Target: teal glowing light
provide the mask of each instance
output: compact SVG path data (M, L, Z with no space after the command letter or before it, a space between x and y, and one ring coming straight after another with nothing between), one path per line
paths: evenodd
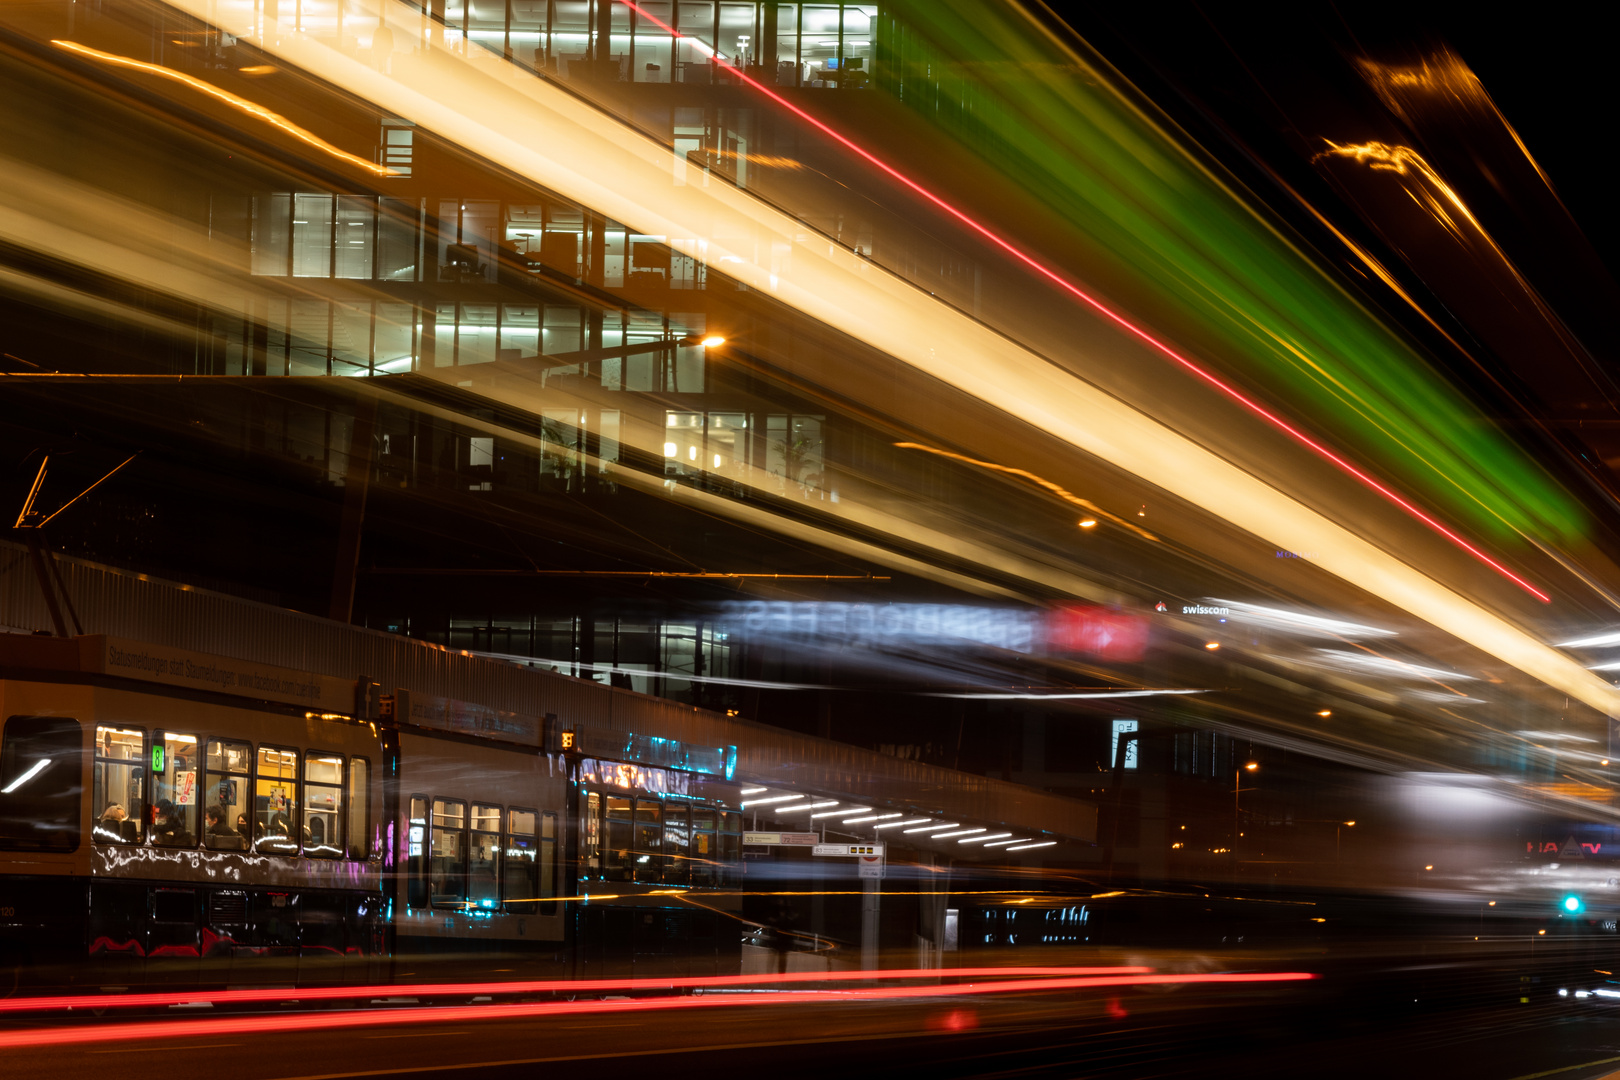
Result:
M1564 897L1561 903L1563 910L1567 913L1574 914L1579 913L1582 909L1582 902L1580 896L1571 894Z

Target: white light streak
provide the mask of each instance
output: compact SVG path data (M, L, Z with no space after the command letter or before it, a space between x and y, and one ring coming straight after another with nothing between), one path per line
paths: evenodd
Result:
M1058 842L1055 841L1047 841L1007 847L1007 851L1020 851L1053 846Z
M904 830L905 834L924 833L929 833L937 830L953 828L957 827L961 823L942 823L920 828L913 828Z
M997 840L1012 836L1010 832L988 834L984 836L964 838L958 841L959 844L972 844L981 843L986 841Z
M844 808L824 811L812 815L812 819L817 819L848 814L867 812L871 809L867 807L852 808L848 806Z
M1568 641L1559 644L1559 648L1586 648L1605 647L1620 644L1620 632L1611 632L1607 633Z
M822 808L837 805L837 800L830 800L791 806L779 806L775 808L775 813L780 814Z
M746 796L762 793L770 789L764 787L753 787L741 789L740 794Z
M900 812L848 819L844 819L841 824L855 824L887 820L903 816Z
M873 831L878 831L892 828L922 824L931 820L928 818L916 818L902 821L890 822L875 826Z
M0 794L11 794L17 790L44 770L50 763L49 759L42 758L9 785L0 790Z
M1002 847L1015 844L1020 844L1028 842L1031 838L1020 838L1016 839L998 840L985 844L985 848L993 848Z
M1245 624L1255 624L1320 636L1349 637L1380 637L1397 636L1395 631L1372 626L1282 609L1217 598L1207 598L1204 602L1211 606L1228 607L1231 618L1240 618Z
M986 833L988 830L984 828L976 828L952 832L938 833L931 837L933 839L941 839L958 837L978 833Z

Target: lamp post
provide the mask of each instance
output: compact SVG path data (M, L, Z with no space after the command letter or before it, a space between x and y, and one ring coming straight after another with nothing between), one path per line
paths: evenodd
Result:
M1239 837L1241 778L1245 771L1252 772L1256 771L1259 767L1257 762L1250 761L1235 769L1234 810L1234 822L1231 845L1234 866L1237 860L1237 841Z

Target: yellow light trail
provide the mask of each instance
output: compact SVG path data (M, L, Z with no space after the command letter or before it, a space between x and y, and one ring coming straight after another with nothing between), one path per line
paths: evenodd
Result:
M138 70L180 83L207 95L268 124L334 158L378 176L394 176L393 170L338 148L268 108L195 77L164 66L98 50L75 42L57 39L50 44L66 51L104 63ZM257 75L258 69L249 72Z

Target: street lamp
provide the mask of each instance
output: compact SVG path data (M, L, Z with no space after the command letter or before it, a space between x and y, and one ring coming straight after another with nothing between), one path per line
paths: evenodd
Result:
M1234 809L1234 822L1231 847L1235 864L1237 856L1237 841L1239 834L1241 779L1244 771L1253 772L1259 768L1258 762L1250 761L1235 770Z

